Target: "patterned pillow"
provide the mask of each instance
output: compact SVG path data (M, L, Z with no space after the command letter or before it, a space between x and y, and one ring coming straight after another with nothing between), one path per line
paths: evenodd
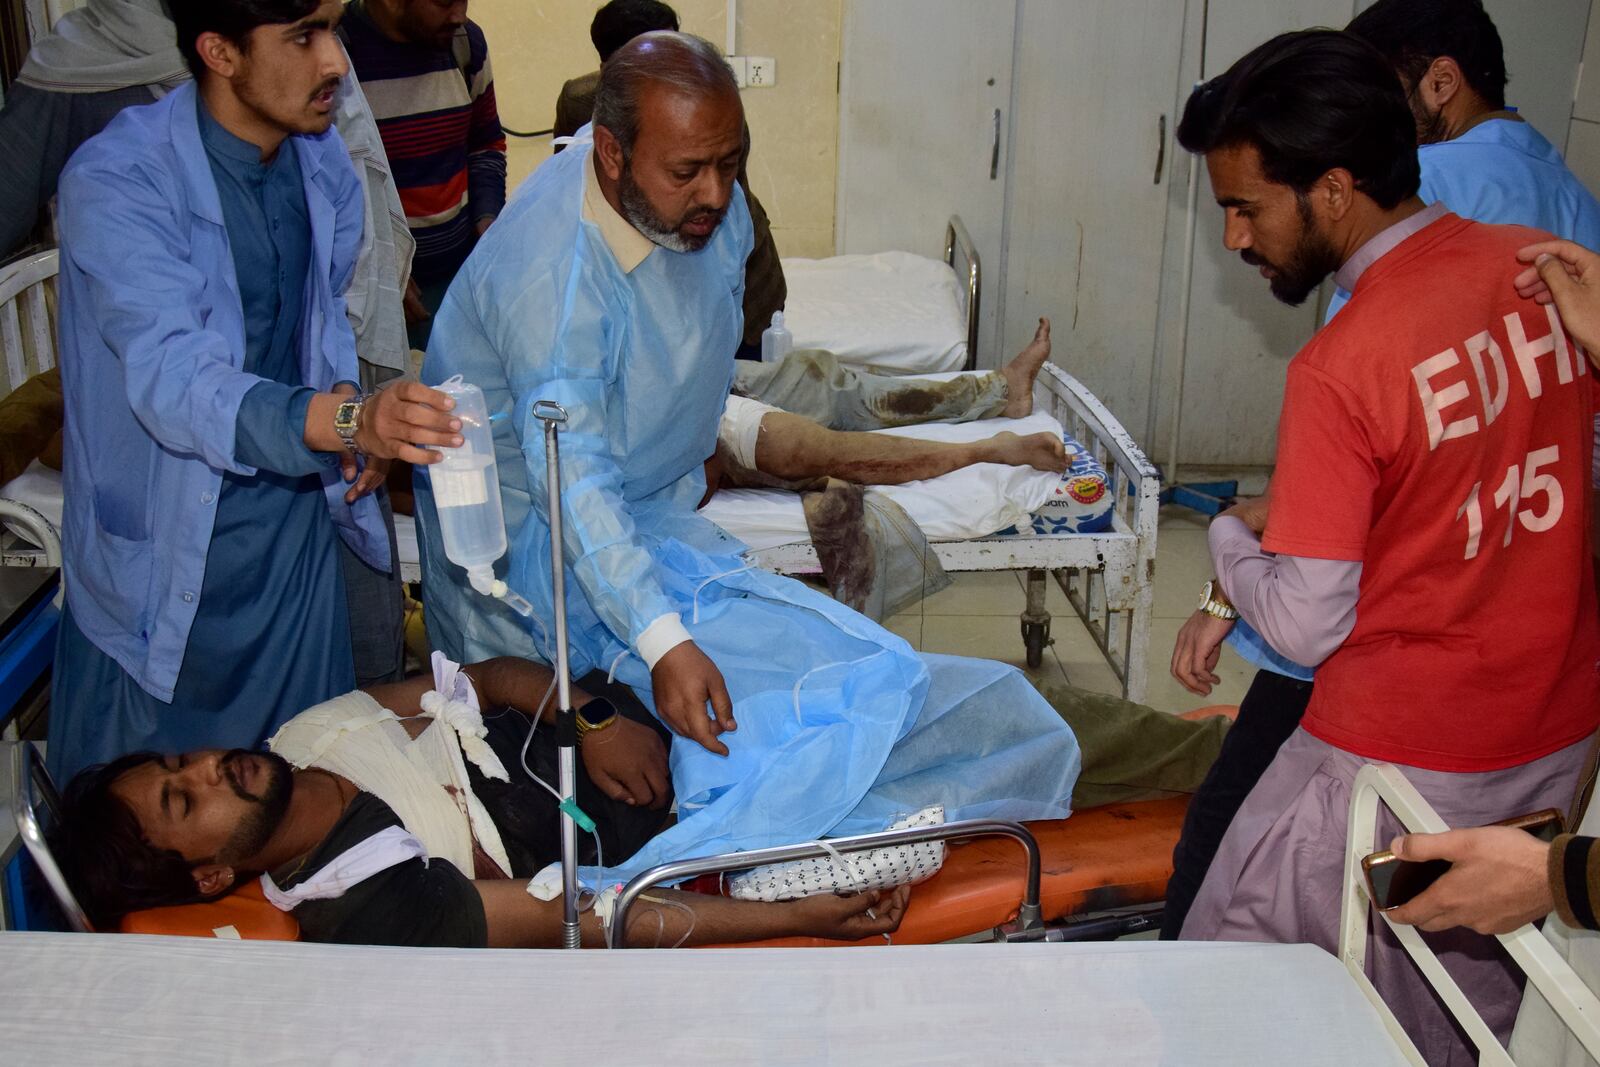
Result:
M1104 531L1112 525L1113 502L1111 482L1104 467L1078 442L1069 436L1064 436L1068 464L1050 498L1033 513L1032 532L1038 535L1088 533Z
M754 868L728 876L727 895L738 899L771 902L792 900L827 892L848 893L922 882L938 871L945 860L945 844L941 841L901 845ZM944 806L935 805L892 823L890 830L939 825L945 822Z

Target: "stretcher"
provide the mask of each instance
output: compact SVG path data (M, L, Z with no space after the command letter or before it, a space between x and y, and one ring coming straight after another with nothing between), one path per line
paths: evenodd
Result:
M1114 936L1155 925L1188 799L1181 797L1088 809L1063 820L1025 824L1029 841L1037 851L1037 878L1030 878L1030 856L1012 840L981 838L951 844L942 870L915 888L895 943L930 944L996 931L1003 938L1030 896L1038 901L1035 928L1042 939ZM199 937L237 937L248 940L295 940L299 930L292 917L272 906L252 884L217 901L133 912L122 921L121 932ZM56 800L36 747L22 742L13 751L13 803L24 844L74 931L89 932L92 928L51 856L45 837L45 821ZM797 938L768 942L768 947L835 946L848 943ZM1111 920L1082 924L1082 916L1121 909L1144 909ZM741 865L738 856L715 857L725 869ZM876 938L853 944L883 944Z

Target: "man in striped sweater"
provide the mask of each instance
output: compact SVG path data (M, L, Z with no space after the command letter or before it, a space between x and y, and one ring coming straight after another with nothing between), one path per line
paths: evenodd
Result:
M426 348L432 317L454 276L480 236L504 206L506 195L506 141L498 116L486 39L480 27L467 19L468 0L351 0L339 30L375 115L417 248L405 304L412 348Z

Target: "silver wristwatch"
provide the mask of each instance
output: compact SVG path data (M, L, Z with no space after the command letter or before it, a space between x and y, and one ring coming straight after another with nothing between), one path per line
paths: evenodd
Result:
M355 440L355 435L359 427L361 413L365 403L369 398L369 394L359 393L349 397L339 404L335 412L334 427L344 446L351 454L360 452Z
M1240 614L1226 598L1216 580L1212 579L1207 581L1202 588L1197 606L1198 610L1219 619L1227 621L1236 620Z

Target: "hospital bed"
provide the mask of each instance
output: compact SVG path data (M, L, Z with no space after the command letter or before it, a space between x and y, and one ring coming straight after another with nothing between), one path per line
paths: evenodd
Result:
M115 1062L170 1063L202 1053L215 1062L350 1063L620 1063L916 1065L1002 1063L1212 1067L1292 1063L1306 1067L1391 1067L1405 1062L1373 1009L1333 958L1309 946L1124 944L1085 946L929 946L868 953L783 953L779 950L628 953L545 950L453 950L201 941L96 935L0 934L0 1047L17 1063ZM1244 1003L1269 1025L1243 1025L1238 1013Z
M1051 616L1046 606L1047 579L1057 581L1131 701L1143 701L1148 683L1146 656L1151 626L1158 517L1159 474L1114 416L1079 380L1047 363L1035 384L1035 415L1028 420L986 420L949 428L978 437L1005 430L1023 433L1059 425L1101 470L1106 489L1104 527L1093 532L1046 534L1029 527L1027 513L1010 514L1038 479L1037 472L984 465L908 486L885 489L928 534L934 553L946 572L1021 571L1025 576L1025 600L1019 627L1028 665L1037 667L1051 639ZM719 493L702 512L752 547L756 563L780 573L802 576L821 574L821 564L807 534L802 510L793 495L776 490L739 490ZM964 510L972 515L1006 515L998 526L978 527L962 540L942 539L939 526ZM919 435L935 427L910 427L891 432ZM1018 520L1016 533L994 532L1012 520Z
M1119 421L1084 384L1055 365L1046 364L1035 386L1035 410L1053 419L1105 469L1113 502L1110 528L1095 533L1007 536L984 535L934 543L934 551L947 573L1011 570L1024 572L1026 594L1019 625L1027 664L1037 667L1050 640L1052 618L1046 607L1047 580L1056 580L1131 700L1143 701L1147 687L1146 652L1150 635L1158 518L1159 473ZM888 373L922 375L976 367L982 275L980 259L960 218L952 215L946 226L944 263L904 253L841 256L820 260L783 260L789 291L784 317L797 347L824 348L852 363ZM758 563L781 573L804 576L822 573L816 553L801 529L786 543L756 550ZM720 510L716 520L742 539L746 533L736 517ZM927 527L914 507L909 515Z

